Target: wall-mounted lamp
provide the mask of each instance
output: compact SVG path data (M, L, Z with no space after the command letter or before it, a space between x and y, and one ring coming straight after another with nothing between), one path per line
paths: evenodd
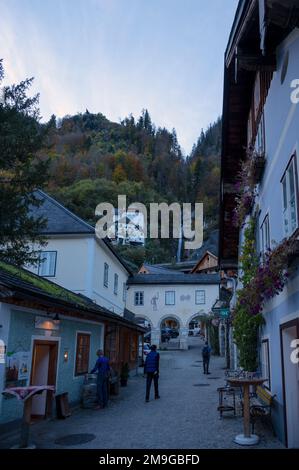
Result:
M56 313L53 319L53 321L57 326L60 322L60 319L58 314Z
M68 362L69 356L69 350L66 349L64 352L63 356L64 360L64 362Z

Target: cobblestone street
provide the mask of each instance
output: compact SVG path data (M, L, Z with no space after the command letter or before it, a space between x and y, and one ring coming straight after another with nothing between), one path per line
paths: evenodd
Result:
M160 400L154 400L153 392L149 403L145 403L145 380L140 369L139 375L130 378L127 388L121 388L119 396L113 398L106 410L76 410L71 417L63 421L57 420L39 423L32 426L32 441L40 448L62 448L55 443L56 439L75 433L90 433L96 435L92 441L73 447L106 449L117 448L145 448L149 449L164 448L180 449L185 448L241 448L232 442L236 434L242 432L242 417L234 417L228 414L220 420L217 409L218 401L217 387L224 385L224 359L211 357L211 375L203 375L200 350L203 343L200 339L190 339L190 349L186 351L162 351L160 373ZM273 436L272 431L257 424L256 431L261 439L257 448L283 448L282 444ZM15 443L15 437L9 436L1 441L1 447L9 447ZM206 384L203 386L195 386L199 384Z

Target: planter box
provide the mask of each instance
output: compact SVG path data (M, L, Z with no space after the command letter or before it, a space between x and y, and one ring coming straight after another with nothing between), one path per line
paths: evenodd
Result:
M266 164L266 159L264 154L260 155L256 155L253 159L253 163L252 161L253 167L253 176L255 184L257 184L261 182L264 172Z

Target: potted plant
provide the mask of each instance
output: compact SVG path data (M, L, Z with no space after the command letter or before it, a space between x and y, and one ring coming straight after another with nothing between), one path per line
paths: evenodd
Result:
M121 386L127 386L127 383L129 375L129 368L128 363L124 363L122 366L121 370L120 379Z

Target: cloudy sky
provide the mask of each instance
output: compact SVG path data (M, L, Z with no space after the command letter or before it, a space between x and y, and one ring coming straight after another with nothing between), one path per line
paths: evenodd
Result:
M143 108L147 108L156 124L170 129L175 128L182 148L189 153L202 128L205 128L221 114L222 100L223 56L238 0L0 0L0 58L4 58L5 83L15 83L27 77L35 77L34 90L40 92L40 106L43 120L47 120L52 113L61 116L85 111L102 112L109 120L118 121L131 113L137 117Z

